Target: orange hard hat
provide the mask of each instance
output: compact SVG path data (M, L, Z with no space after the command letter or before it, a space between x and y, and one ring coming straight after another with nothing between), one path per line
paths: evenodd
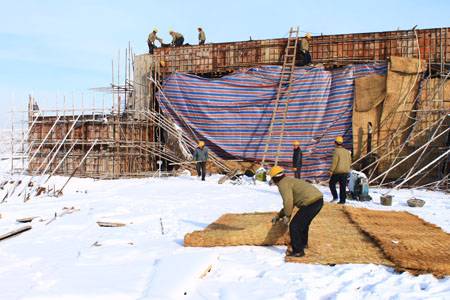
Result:
M269 170L268 175L271 177L275 177L283 174L284 173L284 169L281 167L276 165L276 166L273 167Z

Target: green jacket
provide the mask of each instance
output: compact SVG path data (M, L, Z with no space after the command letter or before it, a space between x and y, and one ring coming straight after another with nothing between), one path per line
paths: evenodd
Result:
M315 187L311 184L302 179L298 179L291 177L285 177L277 183L278 188L283 200L283 209L279 213L280 218L284 216L290 217L292 213L294 206L298 207L307 206L323 198L323 194Z
M157 37L156 33L152 32L151 32L148 37L148 42L149 42L153 44L155 44L153 43L157 40L161 43L164 41L161 38Z
M330 172L333 174L345 174L350 172L350 171L352 160L350 151L349 151L341 146L337 146L334 151L333 156L332 163L330 168Z
M193 156L193 160L195 161L206 162L208 159L208 148L205 147L201 148L197 147L194 152Z
M206 40L206 36L204 31L202 29L199 33L198 37L199 41L204 41Z

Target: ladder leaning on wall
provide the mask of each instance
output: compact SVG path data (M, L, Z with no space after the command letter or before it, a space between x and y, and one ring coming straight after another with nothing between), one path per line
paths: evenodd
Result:
M263 157L261 163L264 167L270 145L276 142L276 138L278 138L278 142L274 164L278 165L279 156L284 134L284 131L290 99L291 84L293 80L295 68L299 31L299 27L290 27L289 36L287 41L282 68L280 74L280 80L279 82L276 96L270 124L268 132L268 136L265 141ZM279 137L274 137L273 132L275 126L281 126L281 132ZM282 119L277 118L278 111L281 106L282 112ZM282 105L284 105L284 110L282 106Z

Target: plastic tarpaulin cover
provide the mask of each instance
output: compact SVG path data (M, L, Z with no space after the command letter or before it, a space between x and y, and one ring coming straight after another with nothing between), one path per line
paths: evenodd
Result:
M276 100L276 96L281 73L281 66L265 66L246 69L215 79L204 78L190 74L174 73L165 80L163 87L164 96L157 94L157 98L164 113L170 115L175 122L196 140L204 140L207 146L219 156L225 159L241 159L255 161L262 159ZM387 68L386 64L363 64L347 66L327 71L324 67L296 67L289 95L289 105L279 155L279 165L290 166L292 158L292 141L300 140L303 156L302 177L308 179L327 177L334 146L334 140L337 135L344 135L344 145L350 150L352 146L352 109L354 94L354 78L377 74L382 75L386 74ZM278 148L286 100L286 95L279 100L279 105L272 131L272 137L266 157L266 162L274 161Z

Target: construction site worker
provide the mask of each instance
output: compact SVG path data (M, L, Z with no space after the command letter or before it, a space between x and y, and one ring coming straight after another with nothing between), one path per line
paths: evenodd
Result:
M292 252L286 254L296 257L301 257L305 255L304 250L308 245L309 226L314 218L320 211L323 205L323 195L316 187L302 179L298 179L291 177L286 177L283 168L279 166L275 166L269 170L269 174L273 183L277 186L283 201L283 207L280 211L277 216L273 218L272 222L275 223L281 220L289 225L289 231L291 240ZM294 206L299 208L298 212L291 218Z
M204 45L206 40L206 35L202 28L200 27L198 27L198 31L199 33L198 35L199 45Z
M309 51L310 49L310 43L312 39L312 37L311 33L306 33L304 37L304 38L301 39L301 42L300 49L303 55L303 65L309 65L311 62L311 56Z
M302 159L302 151L300 147L300 142L298 141L294 141L293 144L293 165L292 165L294 173L295 178L301 179Z
M155 41L158 40L162 46L163 42L163 40L157 36L158 29L156 28L154 28L152 32L149 34L147 42L148 42L149 52L151 54L153 54L154 49L157 48Z
M350 172L351 164L352 163L351 154L348 150L343 147L343 136L338 136L335 140L335 144L336 146L333 155L332 162L329 173L330 173L329 187L333 197L333 201L337 201L338 197L336 189L336 183L339 183L340 190L339 197L339 204L345 204L346 200L346 193L347 179Z
M199 141L198 146L195 150L193 155L193 159L196 163L197 176L200 177L201 175L201 180L205 182L206 170L206 165L208 158L208 148L205 147L205 145L204 141Z
M184 36L181 34L172 30L170 30L169 33L172 36L172 40L171 45L175 47L182 46L184 42Z

